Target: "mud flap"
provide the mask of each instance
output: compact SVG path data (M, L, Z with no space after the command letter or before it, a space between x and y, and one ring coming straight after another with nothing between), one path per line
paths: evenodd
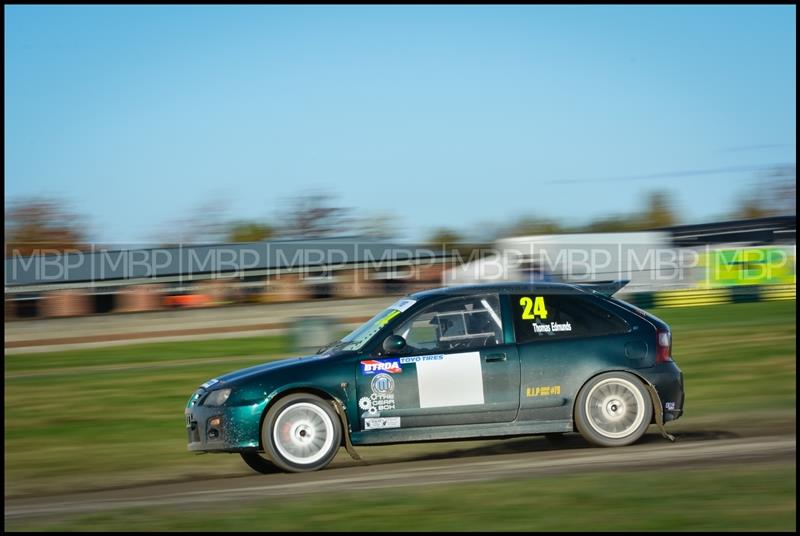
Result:
M661 432L662 437L672 442L676 442L676 438L665 430L663 419L663 407L659 396L654 386L649 382L645 382L645 383L650 394L653 406L656 424Z
M346 450L353 460L358 461L363 461L362 459L355 450L350 439L350 426L342 404L338 399L334 399L332 403L336 411L340 418L341 423L343 427L343 433L345 441L345 446Z

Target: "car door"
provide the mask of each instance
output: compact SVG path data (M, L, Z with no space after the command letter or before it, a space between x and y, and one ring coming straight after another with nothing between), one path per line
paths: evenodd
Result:
M440 299L422 309L391 332L406 339L406 348L400 353L389 355L379 352L369 359L361 360L356 371L360 417L364 431L382 428L409 428L486 423L509 422L515 419L519 404L520 371L517 347L512 341L505 343L498 295L483 295Z
M625 321L593 304L585 297L568 294L553 294L531 293L510 296L515 336L519 350L521 373L521 393L519 421L567 420L571 418L571 404L582 384L596 369L607 353L607 341L625 336L630 328ZM623 348L623 343L618 343L619 348Z

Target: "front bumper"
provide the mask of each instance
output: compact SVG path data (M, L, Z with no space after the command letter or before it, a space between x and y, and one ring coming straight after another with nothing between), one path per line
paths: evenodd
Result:
M188 438L188 450L198 452L237 452L258 450L260 445L260 422L263 409L263 405L258 404L245 406L224 406L216 407L190 406L186 408L184 412L186 431Z

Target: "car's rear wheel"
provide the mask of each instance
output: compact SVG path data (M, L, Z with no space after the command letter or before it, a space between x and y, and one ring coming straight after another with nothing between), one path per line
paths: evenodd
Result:
M271 474L279 471L278 467L270 460L263 455L257 452L242 452L240 454L242 458L249 467L258 472L264 474Z
M341 443L342 432L339 419L331 403L315 395L307 393L297 393L278 400L267 413L262 426L262 441L266 452L275 465L287 471L298 472L318 470L326 466L336 455Z
M650 423L653 411L651 398L641 381L632 374L624 372L608 372L592 378L580 391L575 406L575 424L577 429L585 439L591 443L602 446L624 446L635 442L643 435Z

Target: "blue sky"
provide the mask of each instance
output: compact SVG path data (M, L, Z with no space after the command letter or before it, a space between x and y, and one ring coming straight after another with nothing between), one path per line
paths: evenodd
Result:
M274 223L289 197L312 190L325 190L364 216L391 215L405 239L421 239L441 225L472 233L525 216L554 218L570 223L635 210L647 190L669 189L685 223L717 217L754 184L750 171L619 182L602 179L667 172L796 162L796 8L792 6L642 6L638 7L494 6L192 6L5 6L5 192L7 201L29 195L57 195L89 218L95 240L106 242L144 242L200 206L219 200L232 218L259 218Z

